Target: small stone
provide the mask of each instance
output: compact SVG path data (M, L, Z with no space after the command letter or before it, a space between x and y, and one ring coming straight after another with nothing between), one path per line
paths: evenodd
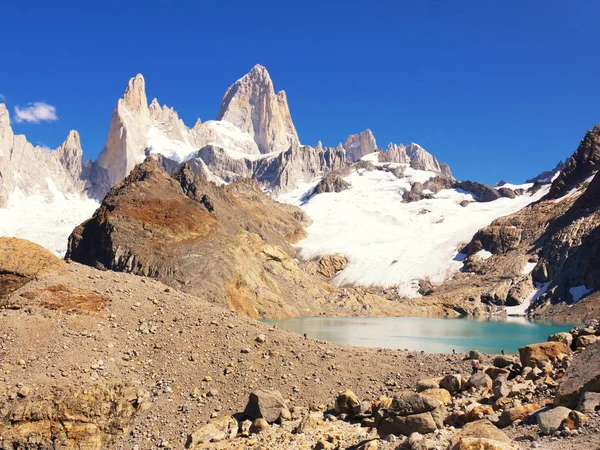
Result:
M260 334L255 338L256 342L261 343L267 342L266 341L267 339L265 334Z
M28 397L31 393L31 388L30 388L26 386L22 386L17 392L18 396L22 398Z

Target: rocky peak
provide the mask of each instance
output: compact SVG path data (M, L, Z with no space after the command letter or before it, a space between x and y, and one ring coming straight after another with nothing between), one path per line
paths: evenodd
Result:
M286 94L282 91L276 94L269 74L265 67L256 64L249 73L232 84L223 97L217 119L230 122L249 134L257 144L261 153L268 153L288 150L290 146L299 144L298 136L292 121Z
M350 161L354 162L366 155L375 152L377 149L376 139L370 129L368 129L358 134L349 135L343 147L345 148L347 157Z
M77 130L70 130L67 137L63 143L59 148L59 149L63 148L67 149L74 150L81 152L82 148L81 147L80 136Z
M578 184L582 182L591 176L600 169L600 123L591 130L588 130L573 154L568 160L561 172L553 182L547 198L552 199L556 199L565 195Z
M123 105L127 107L130 111L139 112L143 112L148 110L148 104L145 89L145 81L142 74L138 74L129 80L128 85L121 99Z
M202 124L201 120L202 119L198 118L197 119L193 127L192 126L192 131L197 131Z
M146 135L151 126L152 121L145 91L145 83L143 75L139 74L130 79L123 95L118 101L112 115L106 143L97 160L96 164L105 175L107 185L103 185L95 190L98 197L103 197L110 187L122 181L136 164L140 163L144 158L144 154L147 142Z
M75 130L70 130L64 142L56 150L60 163L71 176L74 180L78 180L82 177L83 163L83 151L81 145L79 133Z

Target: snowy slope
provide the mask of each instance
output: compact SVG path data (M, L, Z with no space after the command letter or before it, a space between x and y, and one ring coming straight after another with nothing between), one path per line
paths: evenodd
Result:
M341 253L349 259L349 265L332 280L338 286L358 285L363 286L396 287L401 295L412 297L417 295L418 279L427 279L436 285L443 282L462 266L461 258L457 257L457 249L470 240L477 230L487 225L498 217L512 213L540 198L547 192L547 188L540 189L533 197L528 194L513 199L503 198L487 203L471 203L466 207L459 206L462 200L474 200L470 194L453 190L441 190L433 199L410 203L402 203L402 193L416 181L423 181L435 174L407 168L405 173L406 177L398 179L392 173L380 170L353 172L344 179L351 184L351 188L339 193L325 193L315 196L305 203L300 202L307 192L307 185L277 200L300 204L314 223L307 228L308 237L297 244L301 258L310 260L326 254Z
M17 191L10 196L8 208L0 208L0 236L9 237L18 237L32 241L46 248L62 258L66 254L68 238L75 227L92 216L95 210L99 207L99 203L93 200L74 195L64 195L56 191L52 201L42 196L23 196Z

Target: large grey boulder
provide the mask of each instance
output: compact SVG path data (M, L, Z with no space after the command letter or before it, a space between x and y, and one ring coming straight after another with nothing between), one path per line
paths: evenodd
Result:
M244 416L254 420L255 419L264 418L267 422L272 423L276 422L281 417L282 411L288 409L287 405L280 392L276 390L271 390L257 389L250 394L248 402L244 411Z
M564 420L568 418L571 411L569 408L559 406L552 409L540 412L536 415L539 428L541 433L545 434L550 435L559 430Z

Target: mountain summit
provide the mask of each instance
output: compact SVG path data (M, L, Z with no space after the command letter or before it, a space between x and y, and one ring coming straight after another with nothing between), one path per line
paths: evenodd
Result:
M269 153L288 150L292 144L299 143L298 136L291 117L285 92L281 91L276 94L273 83L266 68L257 64L250 72L230 86L223 97L217 119L230 122L249 134L256 141L261 153Z

